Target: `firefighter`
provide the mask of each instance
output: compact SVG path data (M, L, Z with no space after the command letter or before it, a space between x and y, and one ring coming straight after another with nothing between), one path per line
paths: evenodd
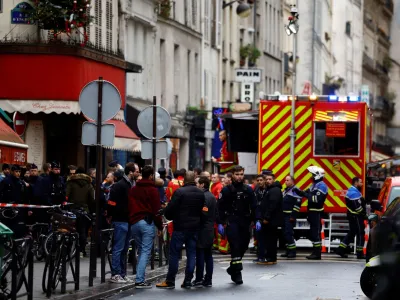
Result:
M316 166L311 166L306 169L312 174L313 182L310 188L305 191L302 191L296 188L294 191L296 194L308 198L308 220L310 224L310 239L313 245L313 253L305 258L313 260L321 260L321 239L320 235L321 231L321 218L324 211L324 203L326 199L328 191L328 187L323 181L325 175L325 171L321 168Z
M186 171L187 170L182 169L181 170L177 170L174 175L175 178L171 180L168 184L166 191L167 204L168 203L169 203L175 191L184 185L184 178ZM173 229L173 222L172 222L168 224L168 232L170 237L172 237Z
M218 226L218 230L221 235L224 235L225 227L231 250L231 262L226 272L230 275L232 281L237 284L243 284L242 276L241 272L243 268L242 263L242 259L248 247L250 240L250 224L254 217L256 205L256 201L253 190L248 186L243 184L244 168L240 166L236 166L233 171L232 184L223 188L219 197L218 203L218 209L221 223Z
M281 257L294 258L296 257L296 245L294 237L294 228L296 224L296 219L300 209L302 197L296 194L294 191L296 189L294 177L289 175L285 179L286 188L283 192L283 202L284 226L284 235L286 242L286 253L282 254Z
M229 152L228 150L227 137L226 132L227 131L223 130L219 133L219 138L221 142L223 142L221 149L221 154L220 158L217 159L213 157L212 158L213 163L217 163L220 164L220 173L224 174L228 172L232 172L232 171L238 163L238 154L235 152Z
M352 180L352 186L348 190L345 197L347 209L347 218L349 222L350 230L338 247L335 252L343 258L347 258L346 250L350 242L354 240L354 237L357 237L357 241L356 250L358 259L366 259L363 253L364 241L364 220L367 220L366 213L366 208L365 201L360 191L363 184L361 179L355 176Z

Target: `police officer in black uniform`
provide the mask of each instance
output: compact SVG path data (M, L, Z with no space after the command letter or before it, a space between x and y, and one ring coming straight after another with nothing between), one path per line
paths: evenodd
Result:
M222 236L226 227L228 241L231 248L231 262L227 272L231 277L232 281L237 284L243 284L242 276L241 272L243 268L242 263L242 258L248 248L250 240L250 225L253 220L256 206L256 199L253 191L251 187L243 183L244 175L244 168L240 166L236 166L233 171L232 184L223 188L219 196L218 205L218 209L221 223L218 226L218 231Z
M320 260L321 258L321 222L322 215L324 211L324 203L327 197L328 192L328 188L323 179L325 175L325 171L321 168L316 166L311 166L306 169L311 173L313 178L313 182L310 188L305 191L302 191L298 189L294 189L294 192L298 195L308 198L308 220L310 224L310 239L313 245L313 253L305 258L313 260Z
M26 204L27 187L24 181L20 179L21 172L21 168L17 165L13 165L11 168L11 173L0 184L0 202L4 203L15 204ZM27 217L27 211L23 209L10 208L5 210L4 215L5 216L1 221L13 231L16 238L21 238L26 232L25 222Z

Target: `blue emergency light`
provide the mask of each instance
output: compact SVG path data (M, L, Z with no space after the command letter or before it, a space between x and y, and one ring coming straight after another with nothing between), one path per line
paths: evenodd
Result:
M335 95L330 95L329 97L329 101L334 102L334 101L338 101L338 99L339 97Z
M359 102L360 101L360 97L358 96L348 96L348 101L351 102Z

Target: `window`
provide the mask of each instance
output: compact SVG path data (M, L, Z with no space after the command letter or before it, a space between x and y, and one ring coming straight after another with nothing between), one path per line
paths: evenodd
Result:
M398 197L400 197L400 187L398 187L394 186L394 188L393 186L390 192L389 200L388 201L388 205L392 203L391 202Z
M111 1L107 1L106 4L106 46L107 50L113 50L112 28L113 18L112 3Z
M321 122L317 121L319 122L314 122L314 128L315 132L314 137L314 155L325 155L332 156L330 155L341 156L359 156L359 122ZM336 130L333 134L338 135L337 128L344 137L330 137L330 131L335 131L335 128L332 129L332 124L335 124Z
M197 25L197 0L192 0L192 25L195 26Z
M321 0L316 0L315 15L315 29L314 27L315 32L318 37L321 37L322 33L322 5Z
M0 0L0 13L4 12L3 11L3 5L2 1L4 0Z
M95 46L98 47L102 47L102 0L97 0L99 1L95 1L95 8L94 6L95 12Z
M204 8L204 39L205 41L209 41L210 37L209 35L210 17L209 0L205 0L204 3L205 7Z
M346 23L346 29L345 33L349 36L351 36L351 23L352 22L348 21Z

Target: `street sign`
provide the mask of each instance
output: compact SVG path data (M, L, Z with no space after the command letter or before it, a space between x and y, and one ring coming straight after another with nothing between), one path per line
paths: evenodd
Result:
M25 115L18 112L15 112L13 116L13 124L14 130L18 135L22 136L24 133L26 129L27 124Z
M82 125L82 134L81 141L83 145L88 146L92 146L97 145L97 124L90 122L84 122ZM115 129L115 125L113 124L102 124L101 127L101 140L100 145L105 146L111 147L114 145Z
M254 83L252 82L246 82L248 83L242 82L241 87L241 102L250 103L252 103L254 100Z
M368 85L362 85L361 88L361 101L367 103L368 107L370 104L369 87Z
M260 83L261 81L262 74L262 70L260 69L235 69L235 81L238 82L243 82Z
M97 123L99 89L98 84L98 80L95 80L88 83L82 90L79 97L79 104L82 112L88 119L92 120ZM121 97L119 92L117 88L109 81L103 80L103 94L102 96L104 100L102 103L102 114L101 123L111 119L117 114L120 109L121 105Z
M149 106L140 112L137 121L138 129L143 136L149 139L153 139L153 106ZM170 115L166 109L160 106L156 106L156 135L154 138L158 139L162 138L169 133L171 126L171 119Z
M157 141L156 144L156 159L164 159L168 158L168 145L167 141ZM150 140L142 140L141 147L141 155L142 159L152 159L152 152L153 142Z

